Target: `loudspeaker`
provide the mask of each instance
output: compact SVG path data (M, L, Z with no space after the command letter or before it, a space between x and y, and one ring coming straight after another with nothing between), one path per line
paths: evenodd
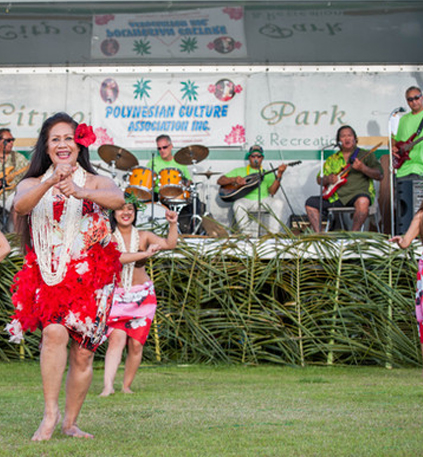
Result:
M417 179L413 180L399 180L396 184L396 234L401 235L406 232L415 214L418 210L423 200L423 179Z

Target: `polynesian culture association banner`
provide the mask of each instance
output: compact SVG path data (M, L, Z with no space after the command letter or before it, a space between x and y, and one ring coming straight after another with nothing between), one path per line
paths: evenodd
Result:
M126 59L130 58L138 60L160 58L178 59L203 58L227 58L234 59L247 56L246 42L244 31L244 11L242 7L225 7L223 8L200 9L168 13L154 13L138 15L112 14L93 17L92 58Z
M126 147L141 148L155 147L155 138L162 134L169 134L176 145L201 144L208 146L242 146L245 142L245 77L233 75L226 77L222 75L191 75L178 76L161 75L116 76L105 76L102 80L93 79L92 104L93 125L102 126L101 139L102 144L114 144Z

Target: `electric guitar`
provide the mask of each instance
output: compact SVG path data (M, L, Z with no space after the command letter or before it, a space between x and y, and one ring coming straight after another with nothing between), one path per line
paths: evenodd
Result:
M414 146L423 140L423 136L422 136L416 140L414 140L417 134L418 133L413 133L407 141L401 142L402 141L396 142L396 146L398 150L397 154L401 157L392 156L392 160L393 166L396 169L400 168L406 160L410 160L409 154Z
M248 194L259 186L263 177L268 174L274 172L278 169L275 168L261 174L259 173L254 173L245 177L246 184L242 185L234 184L228 184L224 186L220 186L219 196L223 201L228 202L232 202L238 199L243 197ZM294 166L302 163L302 161L296 161L287 164L287 166Z
M14 167L12 166L6 168L6 176L5 180L6 182L6 186L4 190L2 183L3 183L3 174L1 171L0 176L0 180L2 180L0 184L0 194L1 196L5 189L7 191L13 190L16 187L17 183L11 185L11 183L15 177L25 172L29 169L29 165L26 166L18 170L13 172Z
M352 168L352 164L348 163L339 173L335 175L337 178L336 182L323 187L322 194L323 199L327 200L341 187L347 182L347 177ZM382 144L381 142L365 154L360 160L364 160L367 156L377 150Z

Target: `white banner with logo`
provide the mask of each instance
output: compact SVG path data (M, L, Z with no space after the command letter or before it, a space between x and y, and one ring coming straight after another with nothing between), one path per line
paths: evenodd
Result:
M104 128L104 142L140 149L154 147L156 137L161 134L170 134L175 145L198 144L209 146L242 146L245 142L245 112L244 103L246 78L242 76L198 75L164 76L156 75L118 76L114 75L92 80L93 88L92 95L93 123Z
M225 7L221 8L199 9L168 13L134 14L113 14L93 16L92 59L107 58L111 59L132 58L140 61L144 58L194 59L211 57L234 59L247 56L246 43L244 32L244 11L242 7Z

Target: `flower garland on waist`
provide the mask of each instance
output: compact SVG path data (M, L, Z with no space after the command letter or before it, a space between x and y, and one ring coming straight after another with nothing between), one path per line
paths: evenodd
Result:
M31 219L34 249L37 257L41 275L45 283L50 286L58 284L62 281L67 271L67 266L71 258L72 250L72 246L80 229L80 223L82 216L83 200L72 197L66 198L62 214L59 222L54 221L54 214L53 210L54 198L53 190L55 189L53 185L41 199L31 213ZM53 256L53 232L59 230L62 232L62 239L60 256L57 261ZM72 176L73 180L77 186L84 187L86 179L86 172L81 166L77 165L77 169ZM54 168L51 166L42 177L41 182L45 181L53 174ZM53 268L54 264L58 268Z
M123 265L121 280L123 287L125 291L129 291L132 287L133 275L135 266L135 262L131 262ZM137 229L133 226L132 226L130 242L130 247L129 252L134 253L138 252L139 248L139 234ZM128 252L122 235L117 226L113 234L114 234L118 244L118 248L120 252L124 253Z

